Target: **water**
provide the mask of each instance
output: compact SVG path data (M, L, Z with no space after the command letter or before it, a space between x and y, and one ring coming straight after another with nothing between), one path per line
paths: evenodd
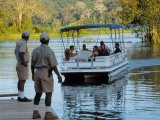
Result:
M68 86L62 86L58 84L56 75L54 75L54 80L55 85L52 103L52 106L54 110L62 120L143 120L159 120L160 116L160 61L159 45L155 45L150 47L139 43L129 43L126 44L128 51L128 57L129 61L128 68L128 73L122 74L114 83L109 85L89 86L78 86L74 87ZM15 69L16 63L15 57L13 51L14 51L15 43L0 43L0 94L9 93L17 93L17 77ZM31 73L26 84L25 93L29 98L33 98L35 93L34 92L33 82L31 79ZM59 41L51 41L50 45L55 52L59 63L61 62L60 45ZM28 42L29 48L29 52L31 52L35 46L39 45L38 41ZM86 46L92 46L92 44L88 45ZM7 99L5 98L0 98L1 99Z

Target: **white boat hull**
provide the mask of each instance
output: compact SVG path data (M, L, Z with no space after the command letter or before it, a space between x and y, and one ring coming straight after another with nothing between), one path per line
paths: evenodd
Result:
M123 71L127 69L127 62L128 64L127 58L127 54L125 51L117 54L115 54L108 56L99 56L94 59L90 61L79 61L75 58L68 61L64 61L62 66L61 67L61 74L64 75L65 79L65 81L71 81L69 82L77 81L81 83L84 83L86 79L98 78L98 79L100 78L108 81L109 79L110 78L117 75L118 73Z

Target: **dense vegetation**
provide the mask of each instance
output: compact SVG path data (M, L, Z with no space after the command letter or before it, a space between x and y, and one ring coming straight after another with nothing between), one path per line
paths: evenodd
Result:
M131 23L135 26L140 26L140 31L144 33L144 32L147 34L145 34L147 38L146 40L149 40L146 42L160 42L160 0L121 0L122 13L122 18L123 24L127 24L126 25Z
M149 33L152 33L154 39L158 40L159 34L160 14L159 10L160 6L160 0L0 0L0 34L2 35L19 33L26 29L30 30L33 33L39 33L43 31L52 32L58 30L62 27L67 26L85 24L108 23L118 23L126 25L126 26L131 23L135 25L142 26L149 26Z
M1 9L0 14L0 32L3 33L11 31L9 32L14 32L18 31L18 32L22 30L27 29L34 31L35 33L40 32L43 30L58 29L63 26L74 25L90 23L105 23L112 22L119 19L117 12L120 11L120 8L117 0L110 0L103 2L103 0L80 0L82 1L76 0L1 0L0 5Z

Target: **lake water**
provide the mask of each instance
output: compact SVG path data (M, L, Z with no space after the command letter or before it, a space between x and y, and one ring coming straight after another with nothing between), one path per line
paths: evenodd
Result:
M128 65L128 72L124 74L119 78L113 84L107 85L106 84L95 86L77 86L73 87L69 86L62 86L58 84L56 76L54 74L55 91L53 95L52 106L54 110L62 120L143 120L159 120L160 118L160 56L159 45L155 45L149 46L139 43L127 43L128 57L129 62ZM4 42L6 43L0 43L0 94L9 93L17 93L17 77L15 68L16 64L15 57L13 51L14 51L15 43ZM25 87L25 93L27 97L33 99L35 94L33 85L33 81L31 79L31 72ZM58 41L51 40L50 45L55 52L59 63L61 62L60 45ZM38 40L34 42L29 42L28 44L30 54L34 47L40 44ZM88 46L92 46L94 44L90 42ZM0 98L1 99L7 99L5 98Z

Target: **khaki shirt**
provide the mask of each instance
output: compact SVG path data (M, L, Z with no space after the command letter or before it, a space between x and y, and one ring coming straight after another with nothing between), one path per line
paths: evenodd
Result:
M47 45L45 44L41 44L40 46L34 49L32 53L31 66L35 66L35 68L41 68L45 67L48 68L58 65L57 59L56 59L54 51Z
M21 52L25 53L24 54L24 60L27 64L29 61L29 55L27 45L27 41L23 39L19 40L16 44L15 51L14 51L17 61L17 63L21 63L21 60L19 54Z

